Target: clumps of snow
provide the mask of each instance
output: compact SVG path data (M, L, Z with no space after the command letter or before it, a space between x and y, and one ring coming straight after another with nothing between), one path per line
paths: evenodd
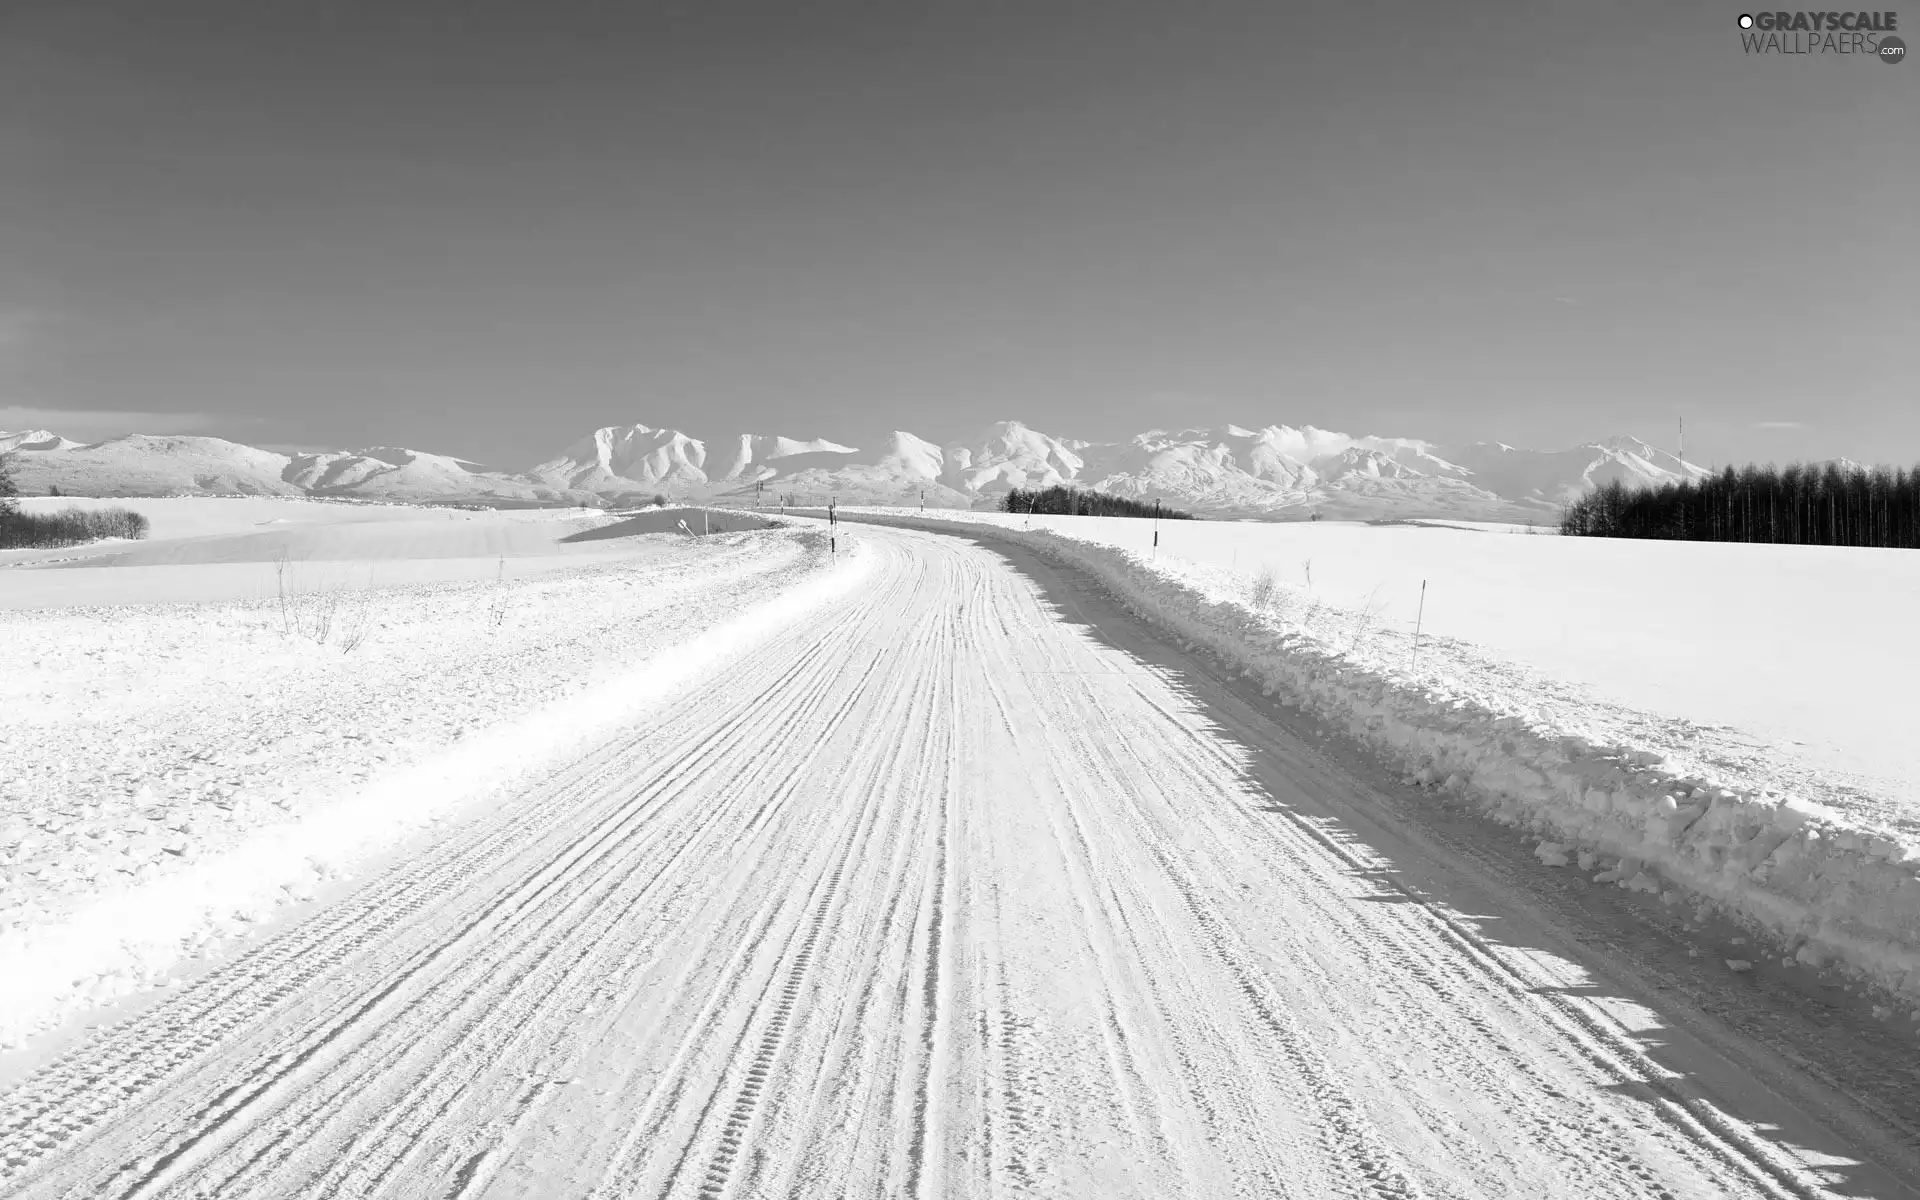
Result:
M1544 865L1551 867L1565 867L1571 862L1573 847L1565 844L1542 840L1536 848L1534 853Z
M0 1050L80 1010L162 984L184 956L218 956L221 942L463 806L497 795L643 712L788 621L855 586L868 563L858 547L831 557L824 533L786 529L671 542L659 557L486 582L355 590L346 603L366 618L336 622L330 637L273 601L0 612L0 994Z
M1419 672L1409 668L1404 639L1361 627L1361 615L1320 605L1305 588L1289 584L1280 611L1254 611L1245 579L1227 571L1069 538L957 518L861 514L855 519L971 533L1018 543L1097 578L1133 612L1232 665L1284 705L1302 708L1345 730L1399 769L1411 784L1472 804L1490 819L1545 839L1535 851L1543 863L1598 870L1592 879L1677 902L1686 894L1762 934L1797 962L1836 966L1910 999L1920 998L1920 856L1897 835L1852 823L1846 813L1775 791L1735 770L1714 771L1673 752L1594 735L1593 728L1554 716L1591 709L1563 703L1568 686L1508 671L1497 688L1476 687L1451 671L1471 658L1470 648L1422 642Z

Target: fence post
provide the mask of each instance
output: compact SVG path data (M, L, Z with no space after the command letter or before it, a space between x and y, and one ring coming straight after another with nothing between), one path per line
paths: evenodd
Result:
M1421 590L1416 622L1416 630L1410 664L1410 670L1417 670L1417 654L1424 609L1424 594L1426 589L1427 581L1422 579Z

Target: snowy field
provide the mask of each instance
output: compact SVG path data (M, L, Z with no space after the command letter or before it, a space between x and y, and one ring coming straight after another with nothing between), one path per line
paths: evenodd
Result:
M477 513L277 500L116 500L152 515L153 539L11 557L60 565L0 567L0 1049L78 1009L162 984L182 956L218 954L221 941L462 804L502 788L600 729L658 701L852 577L832 570L824 537L809 531L621 535L618 519L594 512Z
M313 586L375 586L523 577L541 571L641 557L655 552L645 544L593 540L587 534L610 521L607 513L594 509L470 510L280 498L107 499L31 497L20 502L30 512L51 512L66 507L129 508L149 517L150 537L140 541L111 540L82 546L31 550L0 550L0 609L253 599L277 596L281 586L280 562L293 564Z
M1913 709L1900 690L1920 657L1900 621L1920 604L1920 565L1886 552L1787 548L1604 541L1417 526L1161 523L1157 554L1150 522L1116 518L1050 518L843 508L847 518L955 531L991 525L990 539L1028 546L1089 573L1136 611L1263 684L1267 693L1332 721L1404 771L1408 781L1475 804L1490 818L1534 835L1540 860L1666 900L1712 907L1765 935L1771 952L1791 965L1844 968L1920 1003L1920 809L1899 721ZM1421 578L1429 584L1417 660L1411 630ZM1285 573L1268 596L1258 595L1253 572L1264 565Z

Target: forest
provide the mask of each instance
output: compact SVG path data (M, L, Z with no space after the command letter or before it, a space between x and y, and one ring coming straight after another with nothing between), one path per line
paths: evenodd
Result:
M1869 467L1829 463L1731 467L1702 479L1630 489L1617 480L1597 488L1567 506L1559 526L1565 535L1920 549L1920 469Z
M1057 485L1046 489L1010 489L1002 503L1002 510L1011 513L1132 517L1141 518L1194 519L1192 514L1164 507L1157 501L1144 501Z

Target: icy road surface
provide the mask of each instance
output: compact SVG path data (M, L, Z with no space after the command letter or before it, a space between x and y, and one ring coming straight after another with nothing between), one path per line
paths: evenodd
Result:
M803 1197L1641 1197L1913 1195L1897 1110L1855 1103L1708 1015L1607 944L1635 937L1625 917L1543 901L1497 862L1401 822L1390 787L1242 684L1164 644L1072 575L1018 552L930 534L861 529L876 571L854 599L798 623L660 716L414 854L376 880L33 1074L0 1099L0 1193L10 1196Z

